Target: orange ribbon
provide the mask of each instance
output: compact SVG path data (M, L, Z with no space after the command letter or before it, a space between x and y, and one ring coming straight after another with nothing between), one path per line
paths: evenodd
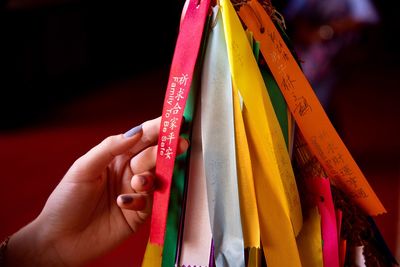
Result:
M287 104L297 123L311 151L318 159L330 178L332 182L342 190L369 215L373 216L386 212L386 211L337 133L331 123L318 100L309 83L276 28L271 19L260 4L256 0L251 0L240 8L239 15L245 24L253 33L255 39L260 42L261 51L286 100Z

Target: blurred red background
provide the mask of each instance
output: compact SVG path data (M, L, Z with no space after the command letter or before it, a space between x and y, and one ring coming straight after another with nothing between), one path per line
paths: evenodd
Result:
M177 32L182 1L156 2L156 8L150 10L146 2L133 1L129 3L120 0L109 3L90 1L61 1L57 2L21 0L17 1L0 1L0 86L1 90L0 123L0 238L9 235L33 219L40 211L48 196L74 160L108 135L124 132L143 121L160 115L165 87ZM334 62L341 72L329 105L329 113L341 136L388 211L387 214L376 217L376 222L393 253L400 257L399 239L400 187L400 119L398 79L400 75L399 54L392 40L392 25L396 25L394 12L389 3L376 3L382 19L380 24L370 30L364 42L345 48ZM89 266L140 266L148 234L148 225L144 225L140 233Z

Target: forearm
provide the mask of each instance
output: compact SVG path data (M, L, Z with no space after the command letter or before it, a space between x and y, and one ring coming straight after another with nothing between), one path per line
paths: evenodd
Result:
M11 236L5 254L5 266L10 267L39 266L43 267L50 266L65 266L61 259L52 245L50 240L46 238L45 233L41 227L39 222L35 220Z

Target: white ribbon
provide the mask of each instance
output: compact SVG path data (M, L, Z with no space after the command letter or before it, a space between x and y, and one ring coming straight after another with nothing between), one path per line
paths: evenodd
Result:
M191 143L190 163L186 205L185 212L185 217L179 266L208 266L210 256L212 235L209 221L209 217L207 199L206 182L202 150L200 123L201 123L201 112L197 104L198 109L194 119Z
M213 7L213 20L208 41L202 73L201 90L201 108L202 112L201 123L204 162L207 185L208 203L211 227L214 241L216 266L245 266L244 259L244 248L240 212L235 152L234 125L231 77L222 19L217 7Z

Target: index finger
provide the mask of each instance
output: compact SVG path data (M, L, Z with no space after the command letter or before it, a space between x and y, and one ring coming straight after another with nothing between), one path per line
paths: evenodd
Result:
M65 175L66 179L71 179L73 180L78 177L80 181L89 180L96 178L100 175L111 161L118 155L128 152L130 148L136 144L140 140L142 133L142 126L134 127L135 130L132 136L127 136L122 134L110 136L103 140L102 142L91 149L85 154L76 160Z
M130 149L129 148L129 153L133 156L139 153L146 148L154 145L157 143L159 134L161 119L161 117L158 117L158 118L144 122L142 125L142 135L140 140Z

